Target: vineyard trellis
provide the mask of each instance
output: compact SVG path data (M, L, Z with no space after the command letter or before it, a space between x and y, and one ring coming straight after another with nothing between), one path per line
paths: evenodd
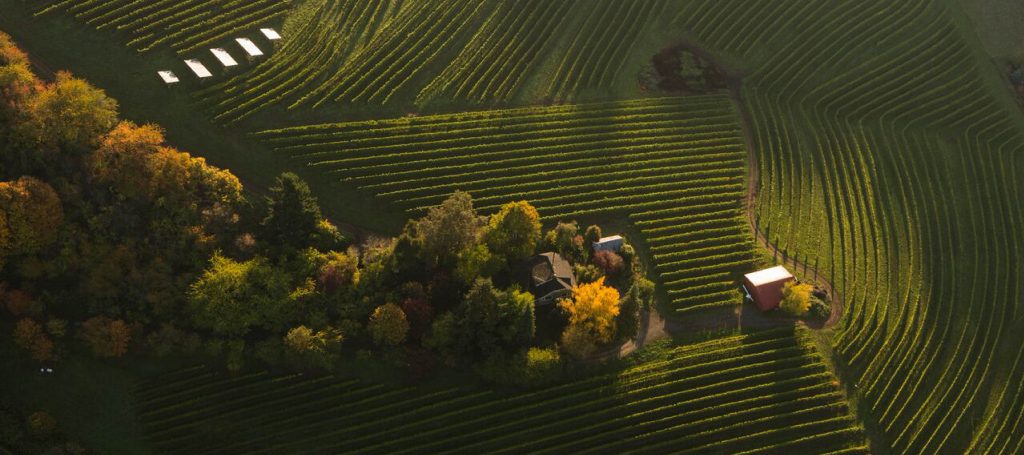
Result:
M456 189L471 193L482 212L491 212L510 200L528 199L548 222L595 216L628 218L637 225L652 253L657 274L678 311L739 304L741 298L737 285L737 276L753 267L753 245L741 211L744 188L744 149L735 110L725 94L699 97L665 98L559 107L528 108L284 128L257 133L259 138L317 170L377 194L416 215L437 204Z
M145 428L157 447L167 453L340 453L560 453L657 452L669 447L695 452L796 451L803 453L867 453L863 431L855 424L834 379L802 333L791 329L723 338L673 349L663 357L619 372L563 383L534 391L504 392L488 389L398 387L330 377L274 376L259 372L234 377L195 366L139 384L137 394Z

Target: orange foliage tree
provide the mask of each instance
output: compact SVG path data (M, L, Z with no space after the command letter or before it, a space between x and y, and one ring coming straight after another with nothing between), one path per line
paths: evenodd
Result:
M13 254L32 254L54 243L63 220L63 212L60 199L51 186L36 178L25 176L14 182L0 182L0 221L4 221L5 232L0 232L0 258L4 251Z
M78 336L88 344L93 354L99 357L120 357L127 353L132 337L131 328L122 319L114 320L104 317L94 317L83 322Z
M42 327L35 321L29 318L24 318L17 323L13 334L16 344L29 352L35 361L43 362L55 360L54 345L53 341L47 336Z
M610 342L615 332L615 321L620 309L619 305L620 297L619 293L615 288L604 286L604 277L595 282L578 286L573 289L573 298L561 301L559 305L569 315L569 323L562 336L563 347L571 354L578 358L584 358L593 352L598 344Z

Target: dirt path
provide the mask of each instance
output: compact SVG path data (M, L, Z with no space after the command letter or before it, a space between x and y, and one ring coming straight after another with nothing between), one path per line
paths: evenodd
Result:
M750 229L755 235L755 239L759 246L773 252L777 256L781 253L783 265L789 266L795 271L803 270L803 277L812 276L812 281L820 288L827 291L831 305L831 315L825 322L804 322L809 327L813 329L831 328L837 324L844 311L842 296L837 293L832 283L816 268L798 260L794 257L790 257L776 245L772 243L760 228L755 213L755 205L758 194L760 180L759 169L752 130L753 124L751 117L742 100L740 89L741 82L739 77L732 75L728 78L730 95L740 115L741 126L744 136L748 158L749 171L744 205L747 219Z

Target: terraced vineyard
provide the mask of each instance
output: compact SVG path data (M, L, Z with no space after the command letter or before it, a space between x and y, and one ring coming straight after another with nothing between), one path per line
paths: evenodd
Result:
M751 115L761 178L758 212L761 224L781 246L830 272L848 307L836 344L842 357L859 379L858 388L884 436L880 442L900 453L1022 453L1024 449L1024 350L1020 235L1024 217L1019 201L1024 190L1019 179L1024 142L1020 113L999 90L1003 89L969 29L955 19L961 13L954 2L927 1L693 1L678 13L678 26L691 30L710 50L750 66L742 95Z
M293 107L326 80L334 76L343 62L352 54L364 48L387 21L395 17L403 2L394 0L346 0L342 1L319 1L307 6L293 32L287 33L280 49L253 69L197 93L197 97L203 106L214 111L216 120L229 122L244 118L268 107L280 104Z
M548 222L585 217L627 217L639 227L654 256L656 270L678 311L738 304L737 275L752 268L752 244L740 211L744 192L744 149L736 114L726 95L654 99L577 106L519 109L286 128L259 133L258 137L318 170L368 190L407 209L413 216L440 202L455 190L470 191L482 212L491 212L510 200L528 199Z
M307 453L522 453L663 452L669 449L692 453L769 453L782 451L853 454L867 452L862 431L855 425L835 381L812 348L790 330L729 337L672 349L664 358L617 372L529 392L508 393L485 389L395 387L334 378L296 375L274 377L262 372L230 377L197 367L183 370L140 384L137 394L146 430L159 450L169 453Z
M148 51L159 45L166 45L181 54L189 53L224 39L251 32L270 21L285 15L291 6L291 0L58 0L49 2L38 8L37 16L60 12L66 13L100 30L114 30L125 35L128 45L141 51Z
M548 93L550 98L559 102L571 101L583 89L609 89L621 71L631 49L644 29L659 18L666 10L667 0L636 0L632 1L602 0L587 5L585 19L575 31L571 43L561 58L556 72L551 81Z

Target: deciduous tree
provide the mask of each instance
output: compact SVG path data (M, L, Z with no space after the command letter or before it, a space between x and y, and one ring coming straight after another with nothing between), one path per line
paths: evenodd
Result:
M615 288L604 286L604 277L592 283L578 286L573 290L573 298L560 301L559 306L568 314L569 323L562 337L563 346L572 354L579 358L585 357L598 344L606 343L611 341L615 332L615 320L620 311L620 295Z
M402 344L406 339L409 329L409 324L406 315L400 307L392 303L389 303L376 308L370 318L368 328L376 344L386 346L396 346Z
M244 262L238 262L216 254L211 260L210 268L192 286L189 292L189 301L195 325L228 336L243 336L253 327L260 327L279 333L292 324L301 315L297 299L303 293L291 286L291 276L273 267L263 257Z
M24 318L17 323L13 334L16 344L29 352L33 360L41 362L51 361L55 359L54 344L52 340L46 334L41 326L33 320L28 318Z
M439 206L431 208L426 216L415 223L415 230L422 247L423 258L429 266L433 267L453 264L460 254L474 244L477 240L483 225L483 219L478 216L473 206L472 198L468 193L457 191Z
M6 218L7 250L10 254L34 254L54 243L64 218L61 202L56 192L50 185L36 178L25 176L14 182L0 182L0 219ZM4 234L0 232L0 248L2 248Z
M488 246L492 252L501 256L512 265L529 257L535 251L537 243L541 240L541 226L539 214L535 208L526 201L507 203L495 214L490 217L485 237Z
M510 353L529 345L535 334L534 298L531 294L514 290L507 291L496 288L489 279L480 279L474 284L457 310L458 328L456 345L459 352L466 357L480 359L503 353Z
M39 142L48 143L77 148L81 150L96 145L102 135L113 128L117 120L117 103L101 90L89 85L86 81L75 78L65 71L57 74L55 82L45 87L32 100L29 105L33 130Z
M99 316L91 318L82 323L79 336L90 348L93 354L98 357L120 357L127 353L132 336L129 326L122 320Z

